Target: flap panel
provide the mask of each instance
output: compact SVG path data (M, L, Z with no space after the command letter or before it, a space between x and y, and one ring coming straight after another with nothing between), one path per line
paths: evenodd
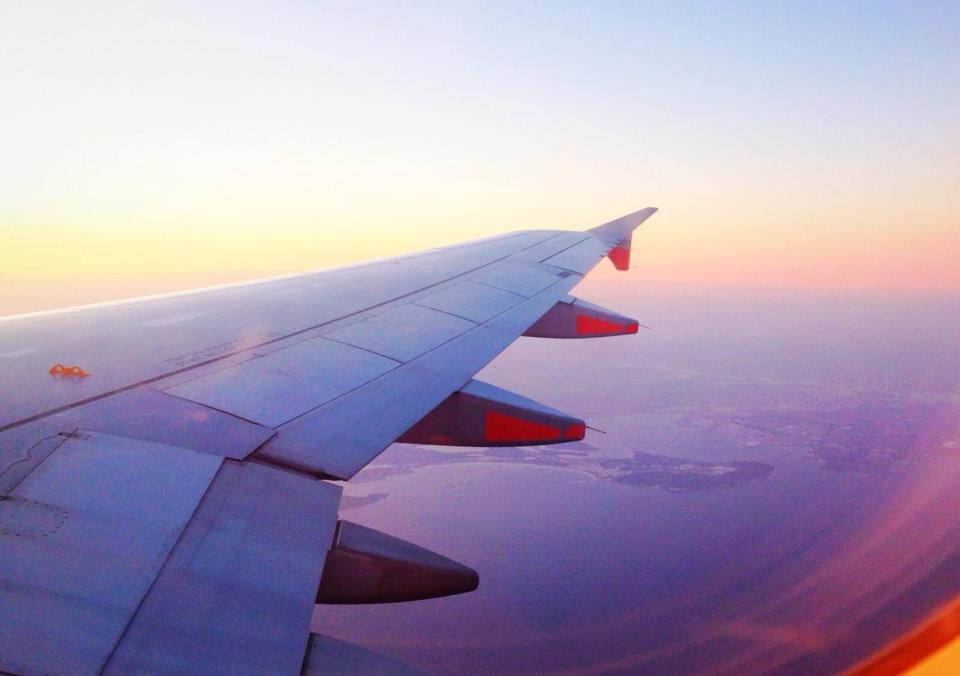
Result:
M222 463L220 456L101 434L74 433L0 502L0 626L18 630L0 632L0 669L11 672L88 673L100 670L150 587Z
M226 461L109 662L106 673L298 673L308 646L310 619L326 553L331 545L337 521L336 512L342 488L255 463L240 464Z

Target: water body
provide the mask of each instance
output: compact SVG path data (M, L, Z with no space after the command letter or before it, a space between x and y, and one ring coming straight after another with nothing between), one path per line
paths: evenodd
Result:
M313 629L439 673L765 671L781 673L827 672L851 665L904 632L960 592L960 341L960 298L930 294L831 294L670 290L624 293L597 286L582 295L653 323L656 329L633 338L586 341L520 340L479 376L580 416L605 433L591 432L583 443L518 449L449 449L396 445L346 485L342 516L421 544L478 569L482 586L472 594L417 603L359 607L317 607Z

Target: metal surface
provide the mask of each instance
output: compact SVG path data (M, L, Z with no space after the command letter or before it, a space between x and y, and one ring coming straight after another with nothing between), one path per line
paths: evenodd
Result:
M0 504L0 669L16 673L91 673L101 669L190 518L223 461L218 456L134 440L93 433L75 433L33 470Z
M143 388L103 399L48 417L50 421L57 421L65 428L81 428L211 453L241 460L275 434L273 430L209 407L161 392Z
M323 406L280 428L278 434L256 453L277 463L322 475L345 479L353 475L454 391L465 385L471 377L511 343L578 282L580 277L571 276L482 325L365 385Z
M68 438L67 434L75 432L75 428L53 425L44 419L31 424L18 427L0 434L0 496L5 496L11 491Z
M586 274L606 255L608 247L592 237L562 252L543 260L544 263L582 274Z
M609 249L625 243L632 237L632 233L659 209L652 207L647 207L590 229L586 231L605 245Z
M326 552L332 544L341 487L253 463L239 464L227 460L108 663L106 673L299 673L307 647L310 618Z
M523 296L481 284L470 282L462 282L416 301L417 305L435 309L475 322L482 323L524 301Z
M472 278L471 281L478 282L492 286L521 295L525 297L530 297L555 283L559 277L550 271L529 265L514 263L506 263L494 267Z
M17 383L17 388L0 387L0 429L50 412L202 364L377 307L471 273L557 235L554 231L517 233L382 261L201 290L0 319L0 373L5 383ZM78 366L91 376L84 378L56 377L47 372L56 363Z
M349 325L324 335L325 338L338 341L380 354L402 362L406 362L473 328L475 323L443 312L412 304L406 304L382 314Z
M268 427L275 428L374 379L399 365L397 361L334 341L318 337L170 388L167 393L215 408Z
M525 260L537 262L541 262L565 250L578 243L589 239L590 235L580 232L565 232L527 249L521 252L514 257L515 260Z

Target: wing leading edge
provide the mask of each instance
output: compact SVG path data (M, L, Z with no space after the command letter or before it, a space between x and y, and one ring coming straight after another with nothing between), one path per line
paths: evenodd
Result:
M584 338L636 333L636 321L567 295L604 256L626 270L632 231L656 211L650 207L585 232L529 231L370 264L168 297L0 321L0 653L0 669L19 673L129 671L297 671L330 658L329 642L309 635L309 618L314 601L365 602L407 600L467 591L476 587L475 571L408 543L337 521L340 487L328 479L348 479L396 440L415 439L417 443L514 445L556 443L582 437L584 421L472 378L520 335ZM85 377L49 370L54 363L78 365Z

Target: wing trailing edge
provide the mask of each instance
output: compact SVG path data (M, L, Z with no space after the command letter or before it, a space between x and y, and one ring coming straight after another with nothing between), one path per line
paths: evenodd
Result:
M430 445L459 446L507 447L551 444L582 440L585 433L585 422L515 393L472 379L467 385L451 395L399 438L398 442Z

